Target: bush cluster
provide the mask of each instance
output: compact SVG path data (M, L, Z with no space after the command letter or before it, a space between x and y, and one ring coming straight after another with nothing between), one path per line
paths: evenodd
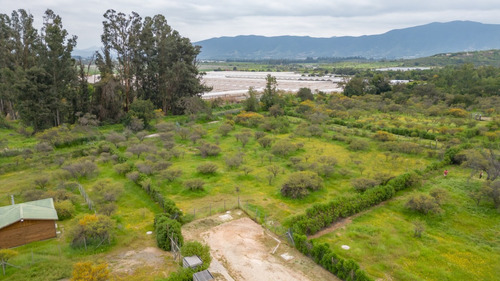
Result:
M287 197L296 198L300 198L304 197L309 194L310 191L314 191L320 189L322 185L322 180L316 173L309 171L300 171L291 174L282 186L281 191L282 195Z
M207 162L208 163L204 163L198 166L197 169L198 173L205 174L215 174L217 171L218 167L215 163Z
M181 231L181 225L178 220L171 219L169 214L160 214L155 217L155 221L154 223L157 243L158 247L166 251L171 251L171 242L170 237L177 241L178 245L182 247L184 240Z
M201 157L205 158L209 156L217 156L220 152L221 151L220 147L214 144L206 143L202 143L198 148L198 149L200 152Z
M236 123L244 126L255 127L262 123L264 120L264 116L258 113L242 111L242 112L238 114L235 118Z
M346 260L340 257L332 251L327 243L317 244L308 241L306 235L294 234L294 240L296 248L305 255L310 257L318 264L341 279L343 280L358 281L367 281L372 280L359 266L354 260Z

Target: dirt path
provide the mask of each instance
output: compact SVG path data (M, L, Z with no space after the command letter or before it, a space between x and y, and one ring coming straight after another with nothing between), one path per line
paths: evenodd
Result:
M219 280L237 281L244 280L254 281L275 280L280 281L337 280L337 278L285 243L278 237L266 230L246 216L243 212L236 210L229 214L220 215L193 222L183 227L183 234L186 239L201 239L211 247L212 262L209 270L215 274ZM279 245L273 255L273 250Z
M328 227L321 230L315 234L312 235L307 237L309 239L313 239L318 238L329 233L333 232L338 229L342 228L351 223L353 219L357 217L366 213L367 212L372 210L377 207L385 205L388 201L393 200L391 199L388 200L380 203L366 210L346 218L340 220L334 223Z
M324 235L332 232L340 228L342 228L353 221L351 219L360 214L358 214L351 217L345 218L338 221L334 223L328 227L323 229L315 234L307 237L309 238L307 239L313 239L318 238Z

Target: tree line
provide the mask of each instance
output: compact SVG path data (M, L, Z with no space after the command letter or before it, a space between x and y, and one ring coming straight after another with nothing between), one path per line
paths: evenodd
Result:
M34 28L34 16L21 8L10 15L0 13L0 116L12 119L20 119L24 125L29 126L38 131L65 123L74 123L79 117L87 113L94 115L101 121L110 122L118 122L127 115L132 104L137 101L146 101L137 107L157 108L168 114L178 114L183 113L185 101L182 99L196 97L208 89L201 82L201 77L196 66L196 58L200 51L199 46L193 46L188 38L183 37L169 26L163 15L141 18L135 11L128 15L109 9L104 15L102 41L102 48L93 57L100 73L100 80L95 84L89 84L87 80L89 67L74 59L71 54L77 43L77 37L69 35L63 26L61 17L49 9L44 13L41 31Z

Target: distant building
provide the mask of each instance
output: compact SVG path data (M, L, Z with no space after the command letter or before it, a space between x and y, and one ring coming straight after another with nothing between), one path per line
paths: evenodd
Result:
M56 237L56 226L55 222L58 218L52 198L51 198L0 207L0 248L10 248L23 245L31 242L43 240Z
M403 84L407 84L412 81L408 80L390 80L390 84L393 85Z

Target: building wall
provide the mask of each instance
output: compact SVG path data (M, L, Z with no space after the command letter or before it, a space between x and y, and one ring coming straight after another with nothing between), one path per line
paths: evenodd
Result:
M18 246L26 244L34 241L38 241L56 237L55 221L51 220L25 220L22 222L18 222L1 229L0 230L0 248L9 248Z

